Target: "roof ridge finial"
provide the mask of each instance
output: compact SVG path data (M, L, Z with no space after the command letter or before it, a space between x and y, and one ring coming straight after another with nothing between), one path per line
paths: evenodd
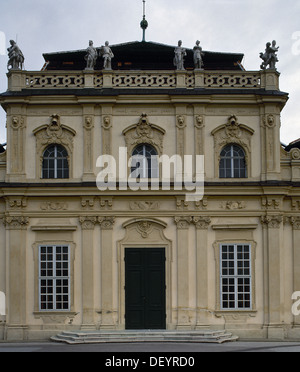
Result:
M145 32L148 27L148 23L146 19L145 12L145 4L146 0L143 0L143 19L140 24L140 25L143 30L143 37L142 41L145 42Z

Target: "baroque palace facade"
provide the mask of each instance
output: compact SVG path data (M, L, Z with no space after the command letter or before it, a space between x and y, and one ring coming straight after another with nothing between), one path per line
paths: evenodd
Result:
M44 54L46 63L41 71L29 71L13 68L8 72L8 90L0 95L0 102L7 115L7 150L0 154L0 199L0 291L5 294L6 314L0 317L0 340L22 340L45 339L64 330L97 330L162 329L172 330L225 329L245 338L300 339L300 316L292 312L292 294L300 289L300 151L297 141L286 149L280 142L281 112L288 99L288 94L279 90L279 74L274 68L246 72L240 63L243 54L200 52L203 63L194 68L193 49L185 49L185 66L173 65L174 47L151 42L134 42L107 47L111 53L105 69L100 57L91 64L86 50ZM121 188L117 178L116 189L99 190L95 181L100 169L96 162L100 155L112 155L119 165L119 148L125 148L128 159L133 155L144 155L145 163L140 163L141 177L149 175L149 169L159 172L159 166L151 155L191 155L194 161L197 155L204 155L205 163L204 197L188 202L185 189L177 189L172 179L170 190L165 189L160 181L157 188L133 190L129 187ZM131 168L122 171L130 175Z

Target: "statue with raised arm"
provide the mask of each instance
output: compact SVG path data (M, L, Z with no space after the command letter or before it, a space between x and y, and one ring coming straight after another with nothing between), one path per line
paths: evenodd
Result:
M196 41L196 45L193 49L194 57L194 61L195 69L203 69L203 61L202 56L203 58L204 54L200 45L200 41L198 40Z
M86 51L87 51L87 54L85 55L85 59L87 63L86 70L94 70L98 56L96 48L94 48L93 43L94 42L90 40L89 42L89 46Z
M9 58L7 66L8 70L22 70L23 68L24 60L25 60L24 56L22 52L14 40L10 40L10 42L11 46L7 49Z
M265 69L269 66L269 70L270 69L276 70L276 63L279 61L277 57L277 53L279 49L279 47L276 47L276 42L277 41L273 40L272 45L269 41L266 45L265 53L260 53L260 57L263 61L263 62L260 67L260 68L264 70Z
M175 66L177 70L184 70L184 58L187 54L186 49L182 47L182 42L180 39L178 42L178 47L176 47L174 51L175 55L174 60L174 66Z
M114 59L114 55L110 47L109 48L109 43L107 40L105 43L105 46L102 46L100 50L100 54L103 58L104 62L103 63L103 69L106 70L110 70L112 69L111 62L113 57Z

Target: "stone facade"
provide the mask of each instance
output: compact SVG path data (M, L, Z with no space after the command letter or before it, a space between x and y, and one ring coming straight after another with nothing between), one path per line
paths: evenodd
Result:
M0 317L0 340L22 340L45 339L63 330L126 329L125 250L131 248L165 248L165 308L167 329L227 329L242 337L253 338L300 338L300 316L294 316L291 310L293 292L300 291L300 222L300 150L285 151L280 144L280 115L288 96L279 90L279 73L268 70L248 73L244 71L223 72L209 71L150 71L138 72L129 71L48 71L42 72L12 71L8 73L8 92L2 94L0 100L7 114L7 151L0 155L0 237L0 291L6 294L6 316ZM120 147L127 147L128 155L140 144L152 145L159 155L205 155L205 189L203 200L186 202L184 190L117 190L100 191L96 186L96 159L103 154L109 154L118 159ZM67 308L42 309L43 279L41 262L44 248L67 249ZM240 292L250 294L250 305L224 307L223 258L221 248L246 247L249 285ZM219 179L220 154L225 145L239 145L244 150L247 167L247 178ZM62 179L42 179L43 153L52 144L64 146L68 154L69 177ZM239 288L228 289L232 296L238 296ZM148 118L143 128L142 118ZM47 295L51 295L48 282Z

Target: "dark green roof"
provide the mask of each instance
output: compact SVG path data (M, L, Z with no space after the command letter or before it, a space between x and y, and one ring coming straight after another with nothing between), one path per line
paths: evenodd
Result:
M114 54L112 65L113 70L175 70L173 63L174 53L175 46L168 45L152 42L137 42L132 42L114 45L109 46ZM86 62L84 58L87 50L82 50L70 51L42 54L47 63L45 69L48 70L84 70L86 66ZM204 51L205 54L203 58L205 70L242 70L241 63L244 55L240 53L224 53ZM185 61L185 69L194 69L193 56L193 49L187 49L187 54ZM99 57L96 65L95 70L101 70L103 65L102 57Z

